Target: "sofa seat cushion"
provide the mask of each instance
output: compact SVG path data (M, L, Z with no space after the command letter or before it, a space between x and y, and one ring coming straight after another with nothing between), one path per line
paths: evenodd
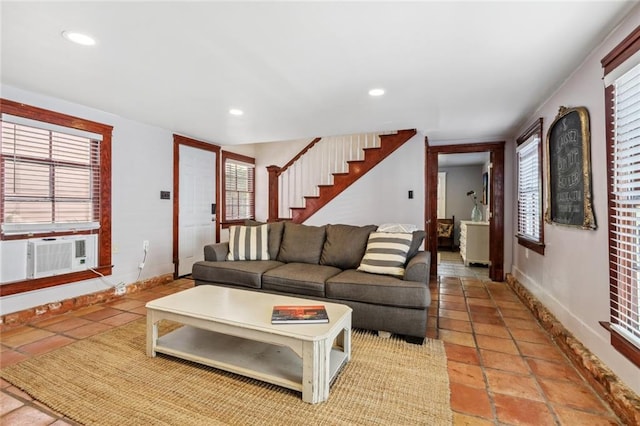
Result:
M430 295L428 286L424 283L399 279L392 276L366 273L355 270L346 270L337 275L332 277L327 280L325 289L327 298L354 301L398 307L422 309L428 308L430 304Z
M216 283L237 285L238 286L252 288L261 288L262 284L262 276L265 272L283 265L283 263L275 260L266 260L262 261L201 261L194 264L192 271L193 278L198 281L207 281Z
M325 280L340 273L340 269L331 266L321 265L315 265L303 263L288 263L264 273L262 281L262 288L266 290L270 290L295 294L323 297L325 296Z

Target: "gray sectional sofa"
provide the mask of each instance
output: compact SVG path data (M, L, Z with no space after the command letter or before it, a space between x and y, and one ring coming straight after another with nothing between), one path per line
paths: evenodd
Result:
M194 264L192 274L196 285L217 285L293 296L348 305L353 309L352 320L353 327L394 333L405 336L409 342L422 343L426 334L428 311L431 302L429 286L430 254L420 250L425 235L424 231L415 231L408 237L411 241L402 277L358 270L367 249L369 235L377 229L375 225L365 226L337 225L313 226L295 224L287 222L268 223L268 249L268 260L229 260L230 242L208 245L204 247L205 260ZM233 230L231 244L233 253L238 257L238 240L234 237L239 230ZM248 222L248 226L261 226L259 222Z

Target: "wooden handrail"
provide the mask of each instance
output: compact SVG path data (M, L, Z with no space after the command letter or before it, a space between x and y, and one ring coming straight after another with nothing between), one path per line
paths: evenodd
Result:
M294 157L281 168L279 170L276 175L276 177L280 176L283 173L291 166L310 149L322 139L321 137L318 137L313 140Z
M280 216L280 198L284 196L287 201L284 208L290 210L291 214L290 220L296 223L301 223L376 165L416 134L416 129L407 129L385 134L374 134L381 141L370 148L365 141L365 147L360 146L364 155L363 159L347 154L346 158L358 158L342 160L346 161L347 171L342 167L331 173L330 184L322 184L322 179L317 186L317 195L310 195L300 190L299 183L295 183L292 190L289 183L282 183L280 179L285 177L284 172L290 169L295 170L298 161L319 142L323 139L331 143L335 143L334 138L316 138L303 149L290 161L283 167L272 165L267 167L268 175L268 222L284 220ZM294 207L289 205L292 197L296 199L300 198L304 207ZM333 160L327 157L328 153L323 153L323 160L327 160L333 165ZM291 192L288 194L279 194L281 190ZM300 173L294 172L294 178L299 178ZM360 143L359 135L354 135L358 137L358 147Z

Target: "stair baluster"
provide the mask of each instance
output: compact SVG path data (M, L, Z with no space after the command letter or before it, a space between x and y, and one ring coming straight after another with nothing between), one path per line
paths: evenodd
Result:
M269 175L269 221L290 220L296 223L301 223L381 161L416 134L416 130L402 130L397 132L376 133L320 138L316 138L282 168L275 166L267 167Z

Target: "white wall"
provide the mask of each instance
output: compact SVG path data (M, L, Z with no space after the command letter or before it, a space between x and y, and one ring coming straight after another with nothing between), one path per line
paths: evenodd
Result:
M640 7L635 7L626 20L601 46L597 48L552 97L538 109L522 127L520 134L538 117L543 117L545 135L556 116L559 106L575 107L584 106L589 110L591 129L591 158L593 189L593 201L598 228L594 232L555 225L545 224L544 233L546 247L544 257L521 246L513 239L514 254L513 273L571 332L636 392L640 394L640 372L633 364L613 349L609 341L610 335L597 322L609 320L609 303L607 207L604 92L600 60L630 33L640 21Z
M171 131L128 120L118 116L61 100L3 85L0 89L2 97L8 99L114 126L112 142L112 249L113 275L100 279L89 280L0 298L0 313L5 314L102 290L121 282L128 284L136 281L138 274L138 265L143 259L143 240L149 240L150 248L140 280L173 272L172 253L172 200L160 200L160 190L173 191L173 135Z

